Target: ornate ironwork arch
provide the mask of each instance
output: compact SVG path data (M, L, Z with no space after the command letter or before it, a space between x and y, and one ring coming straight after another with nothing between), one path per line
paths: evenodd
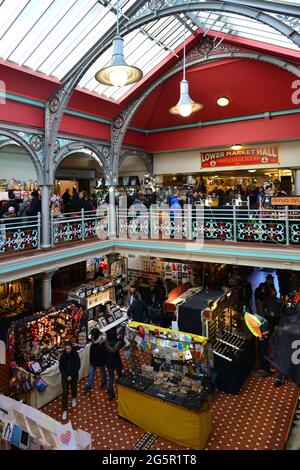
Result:
M160 85L169 78L181 70L181 64L178 65L170 70L153 83L142 95L121 112L122 113L115 118L112 124L111 132L113 161L113 176L117 175L119 164L119 157L122 153L122 144L130 123L134 115L145 99ZM190 60L186 65L188 68L193 66L210 62L219 61L230 58L245 58L267 62L280 67L300 77L300 69L297 67L283 60L268 55L248 52L224 52L226 53L217 54L207 58L205 57Z
M34 166L36 172L37 180L37 181L39 185L43 185L44 184L44 180L43 169L40 161L36 153L33 149L32 146L16 133L12 131L2 128L0 128L0 135L8 137L9 141L7 142L13 141L10 143L16 143L20 145L26 152L29 156Z
M121 154L119 161L119 165L118 169L122 165L128 156L130 156L134 155L139 157L144 163L151 177L152 175L153 177L153 158L152 154L149 154L140 150L139 150L133 149L135 150L124 150Z
M101 168L104 174L105 179L108 180L109 176L109 167L110 151L106 154L100 149L105 146L95 145L90 143L78 141L73 141L75 142L68 143L59 150L54 157L52 168L50 176L51 181L54 181L55 173L59 165L65 158L74 153L84 149L89 149L93 153L91 156L98 164Z
M300 46L300 34L291 26L280 19L270 15L258 9L237 3L230 3L225 1L208 1L204 3L200 3L195 0L152 0L145 2L140 0L132 6L128 12L129 20L125 21L122 19L120 23L120 31L123 36L152 21L163 17L175 15L179 13L184 13L196 11L212 11L224 13L231 13L241 15L256 20L273 28L287 37L298 46ZM65 77L62 84L55 94L51 96L46 104L45 113L45 160L46 172L50 173L51 159L54 154L55 144L60 124L65 110L71 96L72 92L86 72L99 57L110 47L113 35L115 34L113 27L107 34L98 41Z

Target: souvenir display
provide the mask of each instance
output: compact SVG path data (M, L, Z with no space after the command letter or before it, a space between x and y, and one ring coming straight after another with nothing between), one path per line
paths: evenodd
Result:
M208 398L211 370L213 359L211 347L206 338L194 335L190 336L180 332L150 325L131 322L127 328L127 339L132 357L130 362L132 366L131 370L124 374L119 383L144 392L185 406L184 398L188 398L190 392L199 393L194 398L195 407L200 406ZM145 364L141 366L135 361L137 352L144 352L151 355L151 366Z

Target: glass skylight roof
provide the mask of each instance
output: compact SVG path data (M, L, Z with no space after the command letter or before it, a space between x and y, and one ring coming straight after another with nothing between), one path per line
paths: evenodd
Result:
M0 58L59 79L60 80L67 74L101 37L105 35L116 23L115 6L117 0L0 0ZM235 14L202 11L200 12L181 14L156 20L125 36L124 53L128 63L141 68L145 76L179 46L183 41L185 22L189 25L188 35L200 28L207 34L211 31L218 32L235 35L299 51L298 47L290 40L272 28L257 21ZM112 51L111 47L97 60L80 81L79 86L94 92L116 100L120 99L133 85L119 89L101 85L94 78L96 71L110 63ZM125 17L128 10L137 0L119 0L122 13ZM300 0L266 0L270 2L300 7ZM300 32L299 21L295 21L292 26ZM284 18L286 22L290 25L289 18ZM267 13L276 17L276 13Z

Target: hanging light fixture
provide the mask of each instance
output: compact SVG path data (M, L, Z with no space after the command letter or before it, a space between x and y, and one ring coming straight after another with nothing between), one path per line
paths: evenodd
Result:
M113 41L113 53L112 58L111 65L100 70L95 74L95 79L99 82L104 85L119 87L122 87L126 85L132 84L140 80L143 76L143 72L138 68L133 66L129 66L125 61L123 48L124 40L119 33L119 1L117 1L117 32L116 36Z
M185 71L186 67L186 59L185 36L185 30L184 32L184 48L183 53L184 51L183 58L183 79L180 83L180 97L178 103L174 106L169 109L169 113L176 115L180 115L184 117L188 117L193 113L202 109L203 105L199 103L194 102L189 95L189 84L186 79L186 75Z

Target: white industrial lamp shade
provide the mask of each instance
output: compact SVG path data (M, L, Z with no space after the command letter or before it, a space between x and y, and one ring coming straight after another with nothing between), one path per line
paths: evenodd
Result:
M133 66L129 66L126 62L124 57L123 48L124 39L118 34L113 41L113 53L111 65L102 69L96 73L95 78L97 81L104 85L119 87L122 87L126 85L132 84L140 80L143 76L143 72L138 68Z
M172 114L176 115L180 115L184 117L188 117L193 113L202 109L203 105L199 103L194 102L189 95L189 85L187 80L183 79L180 83L180 98L178 102L175 106L171 107L169 111Z

